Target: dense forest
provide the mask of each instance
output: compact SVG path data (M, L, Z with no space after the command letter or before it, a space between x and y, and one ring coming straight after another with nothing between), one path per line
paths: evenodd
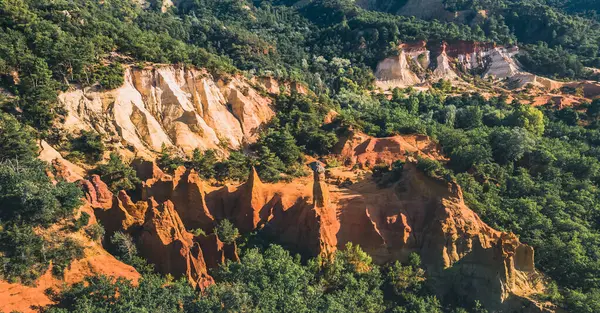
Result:
M233 151L227 159L219 159L213 151L196 152L188 159L164 150L157 162L168 172L182 164L198 170L204 177L220 181L245 179L251 166L255 166L262 180L271 182L303 175L303 155L326 156L339 137L352 128L379 137L405 133L427 134L440 143L449 164L431 163L428 171L455 178L463 188L467 204L492 226L514 233L536 249L536 266L554 281L545 298L572 312L600 312L600 100L575 108L532 107L507 102L503 96L486 99L479 94L451 95L442 87L426 92L395 89L391 98L373 93L373 70L379 60L396 52L398 42L421 40L469 40L521 45L525 51L520 61L531 71L560 78L586 77L585 66L600 66L600 32L597 1L481 1L444 1L448 10L490 10L489 18L458 23L420 19L361 9L349 0L279 1L183 0L161 13L162 1L151 1L146 9L134 1L42 0L0 0L0 127L0 279L30 284L53 263L53 273L59 277L71 261L81 256L82 248L65 238L44 238L34 231L62 220L75 230L83 228L85 216L73 218L82 195L77 185L60 181L55 185L47 175L48 165L36 159L39 139L54 142L56 126L64 116L56 95L74 85L111 89L123 84L123 64L135 66L143 62L182 64L207 68L215 76L237 73L248 76L263 75L305 82L314 93L307 95L280 95L274 99L275 118L249 151ZM486 312L478 303L443 303L432 295L416 255L409 264L392 264L378 268L360 248L349 246L332 261L302 259L278 246L261 243L259 233L237 239L242 247L241 263L228 263L213 273L217 283L201 296L186 283L158 275L132 252L112 251L120 259L135 266L145 274L139 285L97 277L52 296L58 303L47 312L149 312L164 311L191 312ZM115 155L98 165L105 148L97 133L83 133L69 140L73 158L92 164L113 190L132 189L139 181L131 167ZM321 120L332 108L341 114L335 123L323 127ZM84 229L92 240L101 240L102 230L95 227Z

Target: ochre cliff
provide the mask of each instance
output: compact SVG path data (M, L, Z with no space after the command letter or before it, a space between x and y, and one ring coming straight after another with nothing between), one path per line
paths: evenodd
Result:
M410 162L405 164L401 180L392 188L379 189L371 182L365 181L349 186L338 200L338 214L342 227L337 235L339 246L349 242L357 243L379 263L406 259L411 252L419 253L429 276L435 278L438 294L458 296L467 299L478 299L489 307L499 307L505 302L540 291L541 286L535 282L534 256L532 248L519 242L515 235L496 231L481 221L479 217L465 205L460 187L455 183L441 181L427 177Z
M72 132L92 129L104 135L105 139L143 155L148 155L161 150L163 145L167 147L177 147L187 154L197 148L201 150L229 148L237 149L244 144L254 142L257 138L260 127L274 115L270 98L264 96L243 77L233 76L217 79L205 71L192 68L156 65L144 68L126 67L123 86L111 91L98 91L95 87L69 90L58 97L68 113L62 129Z
M98 219L104 224L117 225L115 230L107 228L107 233L118 230L128 232L135 238L141 253L162 272L185 276L201 287L213 283L207 269L218 265L226 259L237 259L234 246L223 244L212 231L219 220L228 219L243 233L260 229L287 246L311 256L331 257L337 249L342 249L348 241L358 244L380 264L397 260L406 261L410 253L415 252L420 255L427 274L436 281L435 289L440 296L458 296L465 299L480 300L488 307L497 308L531 306L531 312L536 312L536 307L523 299L544 289L535 270L533 248L519 242L515 235L493 230L465 205L460 187L456 184L428 177L416 169L410 156L404 153L405 166L400 181L388 188L380 188L368 177L348 186L339 187L328 183L330 174L319 163L314 164L312 177L300 178L288 183L265 184L253 170L247 181L239 186L214 187L202 181L194 171L180 168L172 175L165 174L148 162L136 161L139 174L148 178L141 186L141 200L134 204L124 192L116 196L110 209L100 206L96 210ZM406 138L402 144L397 138L383 148L399 145L412 153L430 157L438 154L425 137L408 145L414 138ZM354 162L367 162L361 159L369 149L358 149ZM187 230L201 228L207 235L193 236ZM351 172L349 167L341 171ZM346 149L353 146L347 142ZM355 137L352 142L361 141Z
M343 249L347 242L358 244L380 264L397 260L406 261L410 253L418 253L438 295L482 301L486 307L502 310L520 309L524 312L543 312L527 298L543 291L542 279L535 269L533 248L519 242L515 235L493 230L465 205L460 187L456 183L428 177L415 167L413 156L442 159L438 147L425 136L398 136L387 138L374 138L355 132L337 144L335 156L345 165L328 171L318 161L311 164L314 175L276 184L264 183L253 169L244 184L216 187L201 179L195 171L179 167L172 176L164 173L152 161L134 160L133 166L143 181L135 192L112 195L98 175L79 180L90 208L94 209L95 217L105 226L107 239L118 230L132 235L141 255L161 272L188 278L191 283L202 289L214 282L208 271L228 259L238 260L235 244L224 244L213 231L222 219L228 219L243 233L260 230L293 250L312 256L332 257L337 249ZM397 159L406 161L399 181L389 188L379 188L365 171L377 164L388 164ZM74 180L78 175L70 174L65 160L54 160L55 165ZM355 183L341 184L336 174L352 177Z
M47 290L59 291L67 286L82 282L88 277L99 275L104 275L109 277L129 279L136 283L141 276L133 267L123 263L107 252L99 242L92 241L89 237L85 235L83 229L75 232L71 231L72 227L67 221L61 221L45 229L40 228L35 232L46 238L68 238L77 242L84 248L82 258L73 261L65 270L62 278L58 278L52 274L52 266L31 285L26 285L0 280L0 312L20 312L27 313L40 311L35 307L41 307L51 304L52 300L48 295ZM91 215L87 226L97 223L92 206L107 207L112 201L112 196L108 197L109 193L108 188L102 189L106 186L96 175L89 181L81 181L82 188L90 188L84 203L77 211L75 217L79 218L83 212ZM40 158L51 163L55 173L50 177L63 179L69 182L74 182L81 179L82 169L61 158L59 153L42 141L40 154Z

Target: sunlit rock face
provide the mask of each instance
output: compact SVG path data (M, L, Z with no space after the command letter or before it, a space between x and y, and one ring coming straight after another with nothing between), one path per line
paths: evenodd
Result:
M274 116L270 98L262 95L243 78L235 76L221 79L217 79L202 70L172 66L154 66L141 69L132 67L127 68L125 72L125 82L120 88L108 91L98 91L92 88L76 89L63 93L58 97L68 113L62 127L68 131L95 130L116 144L145 155L161 150L163 146L170 147L175 146L188 153L197 148L201 150L230 148L236 149L247 143L256 141L261 126Z

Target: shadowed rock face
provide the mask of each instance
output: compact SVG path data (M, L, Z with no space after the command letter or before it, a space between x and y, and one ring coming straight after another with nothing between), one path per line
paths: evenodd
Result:
M439 181L425 176L412 163L406 163L401 180L392 188L378 189L367 183L359 183L351 186L348 195L339 200L338 213L342 225L338 237L339 246L348 242L359 243L379 264L397 260L404 261L411 252L419 253L429 276L436 278L438 294L443 295L450 293L468 299L478 299L491 307L499 307L503 302L516 295L523 296L538 291L540 287L535 282L534 256L532 248L520 242L514 234L496 231L483 222L478 216L465 205L460 187L456 183Z

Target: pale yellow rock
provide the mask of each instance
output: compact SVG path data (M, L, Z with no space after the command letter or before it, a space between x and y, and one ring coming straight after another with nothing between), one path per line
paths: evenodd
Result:
M125 70L124 84L120 88L109 91L97 91L91 88L83 89L76 89L60 94L59 99L67 111L66 121L62 126L67 131L76 133L82 130L94 130L104 135L105 139L114 138L119 145L132 147L137 155L151 155L161 151L163 146L169 147L176 146L189 155L196 148L201 150L230 148L239 149L243 144L255 142L259 128L274 116L270 99L261 95L242 78L230 77L228 83L217 84L211 75L202 70L171 66L154 66L141 69L129 67Z
M455 72L450 65L450 61L449 58L445 52L442 52L437 58L437 66L434 70L432 75L431 80L435 82L441 79L450 80L454 80L458 79L458 75Z
M506 49L502 48L497 48L492 50L488 57L491 61L488 69L483 77L492 76L498 79L502 79L512 77L520 72L521 72L513 57L513 54L509 53Z
M420 78L413 72L411 70L407 60L407 56L404 51L400 51L399 55L387 58L380 62L377 67L375 75L377 79L377 86L385 90L397 87L401 88L418 84L422 82Z

